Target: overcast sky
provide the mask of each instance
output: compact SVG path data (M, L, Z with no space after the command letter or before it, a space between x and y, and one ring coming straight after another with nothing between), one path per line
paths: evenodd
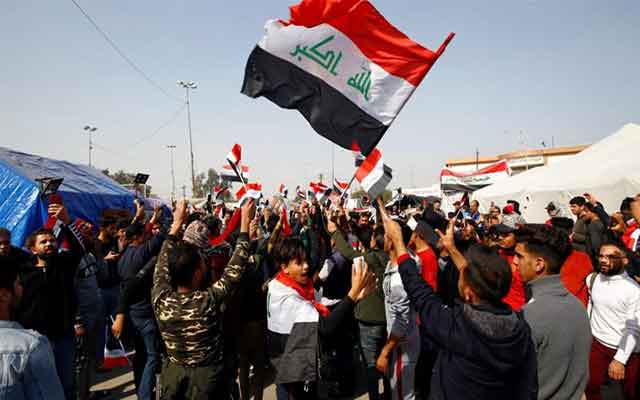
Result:
M280 109L266 99L252 99L240 94L246 58L263 33L264 22L273 18L288 18L288 0L219 1L115 0L77 0L131 60L164 89L168 97L144 79L114 52L70 0L2 0L0 19L0 146L84 164L88 162L88 138L81 129L86 123L98 127L93 164L99 168L149 173L153 190L168 199L171 188L169 155L166 144L176 144L176 186L190 185L186 115L182 108L184 92L174 83L179 79L196 81L200 87L192 93L192 122L196 170L219 169L233 142L244 144L244 160L250 165L252 178L258 178L269 194L282 182L292 189L298 184L306 184L320 173L330 176L332 144L315 133L298 112ZM373 0L373 4L400 30L426 47L435 49L451 30L457 36L407 104L380 144L386 163L394 169L393 187L425 186L437 182L439 171L447 159L473 157L477 146L482 157L527 148L539 148L542 141L560 146L593 143L629 122L640 122L640 51L640 1L534 0L436 1L428 0ZM353 173L351 152L335 148L336 176L346 181Z

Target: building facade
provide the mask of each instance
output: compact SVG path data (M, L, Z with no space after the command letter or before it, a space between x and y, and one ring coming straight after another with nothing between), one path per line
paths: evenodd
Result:
M457 173L471 173L495 163L503 159L507 161L513 176L529 169L545 165L550 165L577 154L588 147L588 145L579 145L581 146L561 147L512 152L504 154L500 154L493 157L486 157L470 158L454 160L448 160L445 166Z

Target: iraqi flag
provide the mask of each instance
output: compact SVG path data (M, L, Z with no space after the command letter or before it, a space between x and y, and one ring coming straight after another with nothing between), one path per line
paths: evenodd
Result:
M502 160L476 171L465 173L457 172L445 167L441 171L440 178L441 190L446 191L458 191L471 192L493 184L503 179L507 178L511 175L511 171L506 160Z
M249 166L245 165L241 165L237 170L230 164L223 166L220 173L221 179L226 181L233 182L247 182L249 177ZM241 171L241 178L238 174L236 170Z
M383 163L382 155L378 149L374 149L366 158L358 168L356 172L355 177L363 188L369 195L373 201L377 197L382 194L392 179L392 169Z
M291 235L292 233L292 229L289 222L289 209L285 201L282 202L281 211L281 219L282 233L283 237L287 237Z
M288 193L288 189L286 185L282 184L280 184L278 190L278 194L284 198L287 198Z
M335 178L334 181L333 187L334 191L340 195L342 195L349 187L349 182L344 181L346 182L341 181L337 178Z
M297 186L296 187L296 196L300 199L305 199L306 201L307 196L303 188L299 185Z
M454 35L450 33L437 51L430 50L413 41L388 22L367 0L303 0L300 4L290 7L290 20L271 20L265 24L266 33L249 56L245 72L242 93L254 98L264 96L283 108L296 109L306 118L316 132L342 147L349 150L355 141L366 156L372 151L432 66L442 54Z
M314 195L318 202L322 203L326 198L328 196L331 194L332 189L330 188L326 185L320 182L310 182L309 186Z
M242 148L240 144L234 144L231 151L227 154L226 159L230 168L235 174L238 182L246 183L246 178L242 174L242 168L241 164L242 154Z
M259 183L247 183L238 190L236 194L236 199L238 200L239 204L243 204L245 200L250 198L255 200L259 200L262 196L262 185Z
M223 200L225 193L227 193L229 189L228 187L218 186L220 185L216 186L215 186L212 191L214 196L214 199L217 200Z

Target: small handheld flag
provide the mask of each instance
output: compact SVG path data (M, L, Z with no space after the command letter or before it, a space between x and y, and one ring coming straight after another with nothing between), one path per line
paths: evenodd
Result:
M392 169L383 163L382 155L378 149L374 149L358 168L356 172L355 177L372 199L376 198L383 193L392 178Z

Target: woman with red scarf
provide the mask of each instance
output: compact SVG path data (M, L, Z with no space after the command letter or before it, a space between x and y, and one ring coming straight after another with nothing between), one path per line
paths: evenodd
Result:
M320 340L330 340L337 331L344 320L353 314L355 304L364 298L375 289L375 279L364 262L359 266L354 265L352 272L352 286L346 297L330 312L320 301L315 291L302 240L296 237L288 237L274 247L273 257L280 270L269 284L267 303L268 335L268 346L271 359L276 371L275 383L279 385L280 391L285 390L287 399L316 399L318 375L317 371L318 345Z

